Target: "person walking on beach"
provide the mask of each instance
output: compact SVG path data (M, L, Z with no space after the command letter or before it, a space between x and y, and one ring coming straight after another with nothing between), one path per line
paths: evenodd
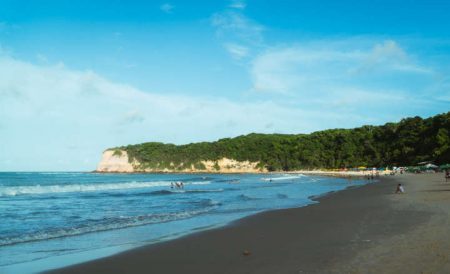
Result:
M398 184L397 187L396 192L394 193L398 194L402 194L405 193L404 186L403 188L402 184Z

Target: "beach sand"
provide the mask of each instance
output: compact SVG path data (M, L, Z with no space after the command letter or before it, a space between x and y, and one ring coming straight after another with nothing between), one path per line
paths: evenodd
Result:
M443 174L403 175L381 177L379 182L335 193L319 198L320 202L306 207L271 211L244 218L225 227L197 233L178 239L153 245L146 246L109 257L52 271L52 273L234 273L432 273L450 273L450 215L450 183L444 184ZM405 184L406 194L393 194L397 183Z

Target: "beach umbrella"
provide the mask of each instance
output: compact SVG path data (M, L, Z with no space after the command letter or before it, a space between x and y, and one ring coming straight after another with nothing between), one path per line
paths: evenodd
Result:
M440 169L450 169L450 164L444 164L438 167L440 167Z

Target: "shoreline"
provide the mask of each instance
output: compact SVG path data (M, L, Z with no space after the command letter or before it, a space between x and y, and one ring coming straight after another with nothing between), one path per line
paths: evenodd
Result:
M428 249L424 251L398 250L400 247L413 246L420 240L427 244L430 240L417 238L418 229L434 230L433 237L446 238L433 223L440 222L448 225L448 205L440 203L440 207L435 207L436 195L445 201L450 190L450 185L435 184L442 179L440 174L424 174L381 177L379 182L340 191L318 198L319 202L305 207L269 211L243 218L226 226L188 235L174 240L141 247L108 257L47 272L52 273L140 273L151 271L158 273L341 273L377 273L366 271L370 265L385 273L396 273L400 267L416 269L417 265L413 256L417 252L427 252L421 256L427 258L435 254ZM439 251L443 261L437 265L438 269L450 270L447 253L450 243L446 246L441 245L444 251ZM402 195L392 194L398 181L406 185L407 194ZM423 261L419 268L425 271L432 267L430 259ZM396 243L403 240L402 246Z
M251 218L259 218L259 216L274 212L279 212L304 208L320 203L320 200L340 192L347 191L351 189L357 189L366 186L368 183L361 185L348 186L341 190L336 190L330 191L317 195L309 196L308 199L312 201L312 203L295 207L279 209L274 209L257 213L247 216L216 226L212 226L212 228L204 229L196 229L196 231L167 240L162 241L158 241L129 249L123 250L121 252L87 261L54 269L47 270L39 273L45 274L60 273L66 273L65 271L69 271L68 273L78 273L78 271L86 271L84 270L76 270L77 267L103 260L131 253L137 252L140 250L152 249L152 250L169 243L175 242L193 237L200 237L204 234L218 230L224 230L238 226L243 222ZM93 172L96 173L145 174L173 174L170 172ZM263 172L259 173L249 172L243 173L218 173L221 174L281 174L296 174L298 173L278 172ZM336 176L319 174L318 177L330 177L347 178L352 177L355 179L361 179L365 176ZM109 269L104 272L95 270L92 273L124 273L120 271L114 272ZM196 172L190 173L183 172L175 174L196 174ZM140 270L135 273L145 272L145 270ZM212 174L208 172L199 174ZM195 272L199 274L204 272Z

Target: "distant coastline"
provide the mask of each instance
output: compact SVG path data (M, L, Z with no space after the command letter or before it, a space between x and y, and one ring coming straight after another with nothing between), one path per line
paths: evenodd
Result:
M376 167L413 166L420 162L431 161L438 165L450 163L450 141L448 137L450 129L450 112L423 119L419 117L406 118L397 123L390 123L380 126L367 126L351 129L333 129L315 132L310 134L252 134L219 140L214 142L204 142L179 145L152 142L105 149L96 171L103 172L133 173L138 172L163 173L215 173L220 174L286 172L339 176L358 176L367 174L359 171L335 171L339 170L354 170L361 167Z
M166 169L162 170L156 169L149 169L143 170L139 169L140 164L135 161L131 163L130 162L126 151L121 151L120 155L114 153L114 151L108 150L104 152L102 160L99 164L98 169L92 172L99 173L122 173L127 174L134 173L175 174L258 174L298 174L323 176L344 177L362 177L373 174L375 173L371 170L363 170L359 171L347 170L342 170L336 171L320 169L306 170L278 171L269 171L266 169L262 170L253 167L257 165L257 163L241 162L225 159L221 161L218 161L220 168L219 170L210 168L206 170L197 170L193 168L190 170L181 170ZM377 171L378 175L387 175L391 172L388 170L384 170L380 171ZM232 163L235 165L225 165L222 163Z

